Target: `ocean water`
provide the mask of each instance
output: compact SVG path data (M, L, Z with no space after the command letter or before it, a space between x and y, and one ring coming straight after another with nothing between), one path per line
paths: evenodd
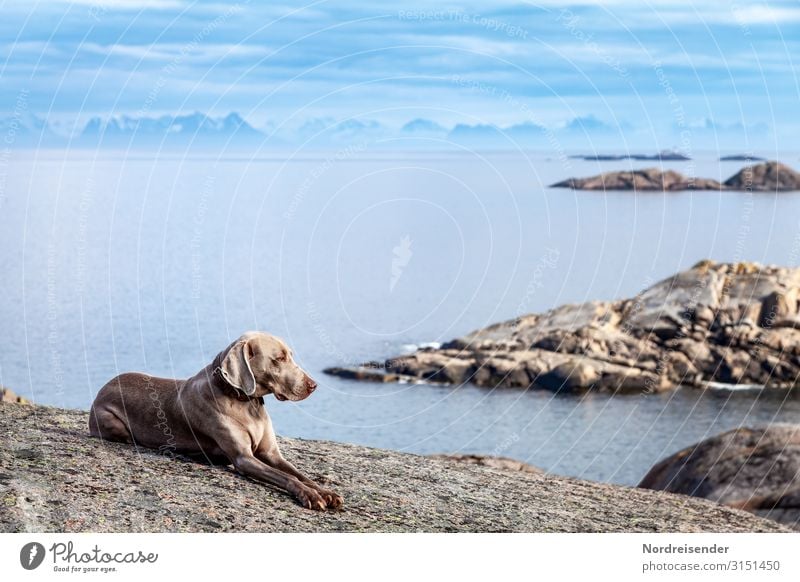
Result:
M162 154L80 151L14 152L0 175L0 265L2 269L0 382L38 403L87 409L98 389L115 374L133 369L170 377L191 376L241 332L258 328L284 337L321 388L302 403L266 402L279 434L336 440L419 453L479 452L513 457L561 474L634 485L657 460L706 436L737 426L798 419L800 396L779 390L684 390L652 396L556 396L542 391L358 383L322 375L322 368L393 356L423 342L445 341L490 323L568 303L625 297L704 258L797 266L800 255L800 195L704 192L656 194L576 192L546 187L557 180L615 169L652 166L654 162L590 162L552 158L544 153L387 153L354 149L296 155ZM724 179L741 168L741 162L717 162L717 155L700 153L693 162L666 162L662 165L696 175ZM794 164L795 154L781 160Z

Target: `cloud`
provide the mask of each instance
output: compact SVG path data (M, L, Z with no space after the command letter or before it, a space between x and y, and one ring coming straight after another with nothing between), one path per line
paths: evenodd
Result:
M698 3L694 2L667 0L650 0L643 2L636 0L579 0L571 4L566 4L558 0L537 0L536 5L555 11L579 14L584 13L603 13L612 15L632 28L643 25L651 26L696 24L713 26L722 24L731 26L752 25L772 25L783 22L800 22L800 6L791 0L774 0L767 2Z
M111 10L142 10L147 9L168 10L186 7L186 2L178 0L50 0L51 3L85 6L93 9L106 11Z
M116 43L107 45L87 42L81 44L78 48L79 52L111 58L116 57L134 59L138 61L154 61L164 64L178 61L182 64L195 62L212 64L223 59L235 57L240 58L244 57L257 59L269 54L269 47L241 44L203 42L189 48L187 44L171 43L165 43L138 45Z
M11 111L20 87L30 88L30 110L76 118L130 114L148 108L171 114L195 109L213 114L235 110L250 118L297 125L308 119L327 120L335 126L322 130L331 139L349 139L347 135L385 135L417 116L439 127L412 126L397 134L412 138L417 131L472 140L483 134L509 139L541 140L541 130L520 123L532 119L555 130L598 133L621 129L609 120L625 118L671 130L675 96L688 119L710 116L732 119L744 108L751 124L773 116L770 126L793 128L796 104L796 64L800 16L800 5L790 2L729 5L623 0L606 2L577 0L565 8L578 20L566 22L562 1L543 0L535 6L508 1L485 3L469 0L422 19L400 18L400 11L432 11L424 3L395 1L367 4L346 0L318 3L308 9L286 4L242 2L240 11L215 1L67 0L42 2L14 2L5 6L0 32L4 39L0 111ZM524 114L523 106L540 114L535 118ZM341 125L336 120L360 120ZM654 71L658 62L664 78ZM454 83L455 76L470 82Z

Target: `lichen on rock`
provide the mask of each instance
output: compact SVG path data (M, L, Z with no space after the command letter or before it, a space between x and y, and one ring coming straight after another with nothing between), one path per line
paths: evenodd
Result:
M311 477L330 484L344 497L345 505L339 512L315 512L301 508L289 495L238 475L229 467L211 466L118 443L109 443L87 436L87 412L0 403L0 520L0 532L340 532L344 531L451 532L515 531L524 532L729 532L786 531L779 525L744 512L702 500L551 475L413 455L325 441L281 439L283 454Z

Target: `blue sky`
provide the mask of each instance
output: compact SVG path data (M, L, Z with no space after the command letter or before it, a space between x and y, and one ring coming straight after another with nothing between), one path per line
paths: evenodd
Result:
M796 2L664 2L652 0L564 3L547 0L534 3L488 2L439 3L322 1L307 3L278 3L175 0L142 1L124 0L38 1L1 2L0 111L11 115L23 95L26 109L65 131L84 125L92 116L152 116L199 111L221 117L234 110L261 130L300 134L324 120L350 124L351 131L395 131L413 119L424 119L443 127L536 125L567 135L611 143L623 134L630 143L680 145L681 134L706 147L736 139L754 147L790 147L798 129L797 115L800 87L793 55L800 55L800 4Z

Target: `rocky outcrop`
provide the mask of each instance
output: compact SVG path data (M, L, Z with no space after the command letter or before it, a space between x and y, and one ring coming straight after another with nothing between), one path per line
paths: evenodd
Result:
M0 402L16 403L21 404L31 404L28 400L23 397L19 396L11 390L1 385L0 386Z
M603 154L573 155L569 157L572 159L581 159L587 161L614 161L627 160L648 161L652 160L665 161L687 161L692 159L690 157L677 151L664 150L655 154Z
M736 154L732 155L721 156L718 161L735 161L754 162L765 161L765 159L757 156L746 154Z
M346 379L387 383L403 381L403 377L385 371L385 365L381 363L377 364L365 364L357 368L330 367L325 370L325 373Z
M179 458L170 458L125 444L105 443L88 436L86 412L0 403L0 532L197 532L458 531L599 532L699 532L786 531L781 525L709 501L548 475L508 470L330 442L280 439L284 455L313 477L330 483L346 500L342 511L318 512L303 509L287 495L237 475L230 467L213 467Z
M725 187L732 190L773 192L778 191L793 191L800 190L800 173L785 165L777 162L768 162L746 167L723 183Z
M633 298L619 301L565 305L541 314L526 315L476 331L434 349L423 349L385 361L384 370L390 379L453 384L469 382L482 386L535 387L555 391L657 392L685 385L704 387L710 382L729 384L753 384L780 387L794 386L800 377L800 314L798 310L800 270L746 263L728 264L705 261L654 285ZM373 362L369 376L380 375ZM358 377L350 369L349 378Z
M527 463L506 457L484 455L472 454L436 454L427 456L430 458L438 459L456 463L465 463L500 469L514 472L518 471L530 473L542 473L542 470Z
M640 487L700 497L733 507L741 508L800 530L800 425L774 425L764 428L739 428L708 439L678 452L655 465L641 482Z
M716 180L705 178L687 177L673 170L662 171L657 168L629 171L609 172L586 178L572 178L550 185L555 188L570 188L580 190L606 191L610 190L657 191L710 190L758 191L787 191L800 190L800 175L789 167L774 161L748 166L721 184Z
M689 178L678 172L671 170L663 171L656 168L641 169L643 170L609 172L587 178L572 178L550 185L555 188L569 188L581 190L603 190L667 191L700 190L719 190L723 187L718 181L701 178Z

